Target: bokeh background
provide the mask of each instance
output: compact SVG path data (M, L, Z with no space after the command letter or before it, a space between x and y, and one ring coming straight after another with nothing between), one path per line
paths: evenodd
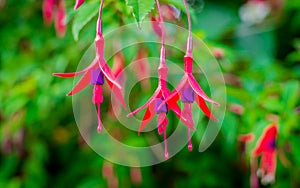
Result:
M85 50L92 44L95 34L97 7L91 5L99 1L90 1L79 11L73 11L74 1L66 1L67 17L67 32L63 38L57 37L53 25L45 26L42 15L42 1L26 0L22 1L12 0L0 0L0 140L1 144L0 159L0 187L172 187L249 187L250 170L249 165L250 153L265 127L275 121L279 127L277 143L277 159L276 182L266 187L300 187L300 117L300 3L296 0L282 0L222 1L218 0L202 1L197 0L189 1L192 6L193 32L206 43L216 57L223 72L227 91L227 109L221 131L209 149L200 154L195 148L191 153L185 148L174 157L163 163L149 167L133 168L111 164L95 153L82 139L75 122L72 109L72 100L64 95L72 88L73 80L54 78L52 72L70 72L75 70ZM135 21L124 1L107 0L103 16L104 32ZM109 113L109 100L105 101L102 115L114 136L121 137L124 133L118 122ZM186 15L179 1L161 0L164 4L173 3L181 12L179 17L170 21L186 28ZM253 132L257 139L246 148L242 147L238 140L238 135ZM143 90L142 85L135 90L146 93L143 100L148 98L156 86L154 80L149 90ZM124 54L124 63L128 65L134 57L130 54ZM199 144L201 137L193 136L194 146ZM155 50L148 50L148 56L154 56ZM135 145L135 137L131 137L130 142ZM203 117L199 124L208 120ZM178 57L178 65L183 61ZM151 14L156 15L156 9ZM146 20L150 19L147 15Z

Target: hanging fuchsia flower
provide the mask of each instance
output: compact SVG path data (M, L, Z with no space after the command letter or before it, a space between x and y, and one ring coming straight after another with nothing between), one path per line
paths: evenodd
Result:
M168 122L166 115L170 109L171 110L175 112L175 113L180 119L183 123L189 127L189 129L194 129L193 125L184 118L179 107L177 103L172 101L169 101L164 104L162 104L163 100L169 97L170 93L169 89L167 87L166 82L168 69L166 65L165 58L165 51L164 47L162 47L161 58L161 63L158 69L159 79L159 83L158 87L154 93L146 103L142 106L129 114L128 116L134 115L135 114L147 107L146 111L138 131L138 135L142 131L154 116L156 113L158 116L158 132L160 135L164 132L165 148L165 158L168 158L168 152L166 140L166 130Z
M165 158L168 158L169 154L168 153L168 149L166 139L166 132L168 121L167 114L169 110L173 110L183 123L187 125L190 129L194 129L192 124L185 120L187 119L182 118L182 114L180 108L176 102L169 101L163 105L162 103L165 99L169 97L170 93L169 89L168 89L166 84L168 69L166 63L166 55L165 48L164 31L165 33L163 20L160 8L159 1L157 0L156 1L160 18L161 35L162 41L160 61L160 64L158 68L159 82L157 89L147 102L142 106L129 114L128 113L128 117L137 113L147 107L146 111L138 131L138 135L142 131L154 116L156 113L158 116L157 120L158 132L160 135L164 133L165 154Z
M192 114L192 103L195 101L207 117L217 122L217 120L210 111L205 101L209 102L215 105L220 105L208 97L197 82L192 73L193 68L192 67L193 62L192 51L192 40L191 25L190 16L187 5L186 0L183 1L185 5L188 18L189 28L189 34L187 42L187 49L186 54L184 57L184 76L175 88L174 92L164 99L165 100L162 105L166 103L175 103L179 100L184 103L184 105L182 113L182 117L187 120L189 125L194 125ZM190 127L188 130L188 141L189 139L188 148L190 150L192 150L192 144L190 134Z
M276 166L276 144L277 130L277 126L276 124L272 124L265 129L262 135L256 145L252 153L251 170L252 170L251 175L251 187L258 187L258 181L257 176L262 179L261 180L262 184L266 184L273 183L275 180ZM260 155L261 156L260 165L260 166L257 170L257 159Z
M76 2L74 8L75 10L79 8L85 1L86 0L76 0Z
M109 67L104 58L104 39L102 35L102 25L101 21L102 11L104 1L102 0L100 6L99 16L98 20L97 29L97 33L95 41L96 49L96 57L92 63L85 69L81 71L72 73L56 73L53 75L66 78L77 76L83 74L82 78L79 81L71 91L66 95L70 96L79 92L86 87L89 83L94 86L92 102L97 105L98 109L98 126L97 128L98 132L102 132L102 125L100 111L100 105L103 101L102 88L103 83L104 85L104 78L105 78L110 87L125 109L127 107L123 98L121 87L116 81L116 79Z
M97 127L98 132L102 132L102 126L100 110L100 105L103 101L102 88L103 83L104 85L104 78L106 79L109 85L114 93L120 101L124 108L126 108L126 105L122 95L122 92L119 85L115 82L115 78L111 73L109 68L107 64L104 65L101 70L98 66L98 62L96 58L90 66L83 70L78 72L70 73L54 73L54 77L55 76L66 78L69 78L77 76L83 74L82 78L79 81L75 86L66 96L70 96L79 92L83 89L89 84L94 85L92 102L97 105L98 109L98 129Z

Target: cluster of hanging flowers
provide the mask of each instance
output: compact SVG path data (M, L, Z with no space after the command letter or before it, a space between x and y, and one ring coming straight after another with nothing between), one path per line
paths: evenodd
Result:
M191 135L190 131L194 129L194 124L192 116L192 104L195 100L199 106L206 116L215 121L217 120L210 111L205 101L209 102L215 105L219 105L218 103L210 99L204 92L200 86L197 82L192 73L192 66L193 62L192 49L193 48L192 39L191 24L190 15L188 7L186 0L183 1L185 6L188 18L189 32L187 42L187 46L186 53L184 57L184 76L176 87L172 94L167 87L166 83L168 70L166 62L165 39L165 34L164 23L161 8L158 0L156 2L159 14L159 19L160 27L154 26L153 27L157 35L161 37L162 43L161 49L160 64L158 70L159 80L158 87L150 99L142 106L129 114L129 116L133 115L137 113L143 109L147 107L144 117L139 129L138 133L140 134L141 130L145 127L154 116L156 113L158 116L157 121L158 131L159 135L164 134L165 154L165 158L168 158L168 149L166 139L166 133L168 121L167 116L166 116L169 110L172 110L188 128L188 148L191 152L192 148ZM183 110L180 109L177 103L179 99L184 105ZM161 33L157 33L159 30Z
M188 36L186 53L184 57L184 76L176 87L174 91L170 92L167 86L167 80L168 68L166 63L165 32L163 16L159 1L156 0L156 3L159 15L156 27L156 33L161 39L160 64L158 68L158 75L159 79L158 86L154 93L146 103L139 108L127 115L131 116L146 108L146 111L138 131L138 135L144 129L153 117L157 114L157 122L158 132L160 135L164 134L165 156L166 160L169 157L166 132L168 123L167 115L169 110L172 110L177 116L188 128L188 150L192 150L191 134L190 131L195 129L192 114L192 103L196 101L196 102L206 116L213 120L217 121L217 120L210 111L206 103L209 102L215 105L220 105L208 97L197 82L192 73L192 67L193 61L192 50L193 46L192 42L191 21L188 6L186 0L183 0L187 13L189 34ZM79 92L89 84L94 86L92 102L97 106L98 118L98 132L102 131L101 111L100 106L104 99L102 93L102 87L106 80L112 91L125 109L127 108L123 96L122 88L116 80L116 74L122 70L117 70L115 75L104 58L104 41L102 27L102 11L105 0L101 0L98 19L97 22L95 42L96 52L93 62L85 69L79 72L67 73L54 73L54 76L69 78L81 75L83 76L74 87L67 95L70 96ZM84 2L84 0L77 0L74 9L78 9ZM177 103L179 99L184 105L183 110L182 111ZM138 55L143 56L146 54L140 50ZM46 10L45 15L46 20L48 20L49 16ZM52 3L54 0L44 0L48 3ZM173 7L165 7L168 9L173 10ZM50 6L43 6L48 10ZM63 3L63 1L59 1L58 2Z
M167 86L168 67L166 61L165 36L165 29L162 11L159 0L156 1L158 12L158 17L151 15L152 27L157 36L161 39L160 62L158 69L158 86L147 102L140 107L128 114L128 116L134 115L146 108L146 110L138 131L138 136L156 114L157 116L157 126L159 135L163 135L165 151L164 155L166 159L169 157L167 139L168 112L172 110L180 120L188 129L188 150L192 151L191 130L195 130L192 114L192 104L195 102L206 116L213 121L219 121L211 112L206 102L216 105L220 105L208 97L196 80L193 75L193 50L192 25L188 6L186 0L183 0L187 15L188 25L188 34L186 52L183 58L184 64L184 75L180 81L171 93ZM70 96L79 92L90 84L94 87L92 101L97 107L98 126L97 128L98 132L102 132L101 110L100 106L104 99L102 93L102 87L105 83L105 80L119 101L122 107L127 109L123 96L123 92L122 87L127 78L123 77L121 85L115 80L124 68L124 56L120 53L115 57L114 66L111 70L104 58L104 42L102 26L102 11L105 0L101 0L98 19L97 21L95 42L96 51L95 58L87 68L78 72L68 73L54 73L54 76L69 78L82 75L81 79L67 95ZM260 184L268 184L275 181L276 161L276 151L277 125L273 124L266 127L251 153L250 161L251 167L251 174L250 179L251 187L259 187ZM55 17L56 31L59 36L63 36L65 29L64 21L65 17L65 6L63 0L44 0L43 9L45 23L48 24L53 20L53 14ZM136 57L138 59L144 59L135 66L137 76L141 78L148 77L149 73L149 66L145 59L147 55L146 49L140 48ZM238 140L240 141L243 153L245 153L246 144L254 140L254 135L252 133L239 136ZM179 14L174 7L166 6L163 8L175 14L169 14L169 19L178 18ZM84 2L84 0L77 0L74 9L78 9ZM133 170L133 174L137 174L137 182L140 182L140 171L139 170ZM150 88L150 81L142 83L143 89ZM107 177L108 181L114 184L116 178L112 175L111 177ZM112 168L107 165L102 169L105 171ZM183 105L182 111L178 104L179 100Z

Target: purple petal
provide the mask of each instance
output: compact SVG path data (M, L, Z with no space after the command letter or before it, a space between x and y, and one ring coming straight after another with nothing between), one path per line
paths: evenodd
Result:
M98 68L91 71L91 79L90 84L95 85L103 85L104 83L104 75L100 69L101 68Z
M155 112L156 114L161 113L168 113L168 108L167 104L165 104L160 107L159 107L162 102L163 102L163 98L156 98L155 101Z

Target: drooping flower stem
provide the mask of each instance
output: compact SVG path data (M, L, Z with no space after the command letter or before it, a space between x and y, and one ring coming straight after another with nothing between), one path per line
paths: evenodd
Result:
M167 135L166 137L166 131L164 131L164 139L165 153L165 159L168 159L169 157L168 149L167 138L166 139Z
M187 2L185 1L187 0L183 0L184 2L184 4L186 11L188 22L188 31L189 31L187 43L186 56L188 56L192 57L192 50L193 46L192 39L192 30L191 21L190 14Z
M101 0L100 6L99 9L99 14L97 22L96 34L102 36L102 13L104 2L104 0Z
M191 151L192 151L193 147L192 145L191 134L191 130L192 129L188 128L188 150Z
M162 13L160 6L159 0L156 0L157 7L159 15L159 20L161 31L161 49L160 60L160 64L159 69L162 68L167 68L166 61L165 43L165 27L163 18Z

